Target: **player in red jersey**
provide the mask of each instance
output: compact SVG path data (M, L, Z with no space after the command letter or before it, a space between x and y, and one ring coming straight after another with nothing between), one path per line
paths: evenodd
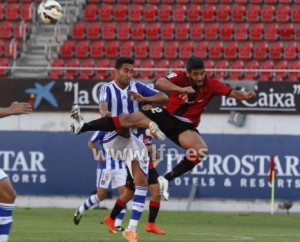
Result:
M152 120L158 125L160 130L172 141L188 151L183 160L174 167L171 172L168 173L159 181L163 184L161 188L163 192L162 194L167 201L169 195L167 191L169 186L169 182L175 178L189 171L202 160L202 158L208 154L208 148L205 142L200 135L196 128L199 124L201 115L205 107L214 96L222 95L231 97L240 100L246 100L255 98L256 94L252 91L232 90L224 84L216 80L211 79L206 76L204 63L199 57L191 57L187 62L186 71L182 72L172 73L165 77L160 78L156 83L157 87L164 91L169 92L169 99L164 108L158 107L144 106L140 112L136 112L129 115L124 115L117 117L107 118L95 120L88 123L83 123L82 117L76 117L73 111L73 121L77 121L77 127L78 133L93 130L103 130L107 131L114 130L121 127L130 127L147 128Z

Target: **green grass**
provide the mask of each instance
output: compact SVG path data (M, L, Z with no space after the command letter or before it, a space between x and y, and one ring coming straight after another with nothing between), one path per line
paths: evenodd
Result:
M213 213L201 212L173 212L161 211L157 220L160 227L168 233L164 236L159 236L145 232L143 229L149 212L145 211L139 225L138 231L140 235L140 242L165 241L165 242L180 241L210 241L217 242L222 241L233 242L237 241L266 242L271 242L300 241L300 220L298 215L290 215L282 214L278 215L260 214ZM72 221L74 210L68 209L25 209L17 208L14 213L14 222L10 238L10 242L29 242L33 241L40 242L54 242L58 241L63 242L92 241L98 242L115 241L125 241L120 233L112 235L106 229L105 225L99 223L101 219L110 212L107 210L91 210L86 213L78 226L75 226ZM128 212L123 225L127 225L129 214Z

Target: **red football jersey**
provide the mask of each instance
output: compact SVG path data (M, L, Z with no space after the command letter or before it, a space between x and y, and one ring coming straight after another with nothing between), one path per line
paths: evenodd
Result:
M205 77L204 83L202 87L197 87L195 94L184 94L177 92L171 92L169 98L168 102L166 104L166 109L173 115L187 119L192 122L197 126L200 122L200 118L206 106L213 97L217 95L229 95L231 89L224 84L216 80ZM191 86L190 82L186 75L186 73L181 71L182 72L173 72L166 77L169 81L181 87Z

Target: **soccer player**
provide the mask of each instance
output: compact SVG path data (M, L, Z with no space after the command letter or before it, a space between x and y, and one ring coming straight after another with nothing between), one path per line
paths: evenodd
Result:
M16 193L5 172L0 168L0 242L7 242L9 238L9 235L13 221L12 216L15 205L14 203L16 198ZM8 107L0 107L0 118L1 118L13 115L28 114L33 110L29 104L30 103L24 103L14 102Z
M158 227L155 223L156 218L158 214L160 206L160 201L161 197L160 192L160 188L158 182L158 178L159 176L154 166L151 153L153 152L152 147L151 139L149 136L143 135L144 141L149 153L149 159L150 157L149 163L148 186L148 191L150 192L151 196L149 203L149 214L148 221L145 227L146 232L151 232L160 235L165 235L166 233ZM108 227L113 227L109 225L111 224L113 225L116 219L126 206L126 205L133 197L135 189L134 182L128 171L126 183L126 189L124 193L117 199L113 209L110 214L111 215L106 216L104 220Z
M124 193L127 174L124 162L121 160L116 160L112 158L109 154L107 154L103 148L103 143L111 138L109 134L112 132L98 131L93 134L93 135L89 141L88 144L89 149L93 152L94 158L98 160L96 186L97 184L97 193L90 196L75 212L73 220L75 225L79 224L83 215L85 211L104 200L107 196L108 188L110 184L112 189L117 189L120 196ZM115 226L117 231L124 231L121 225L124 216L126 212L126 206L124 209L120 212L115 221ZM99 152L95 144L97 142L98 142L100 147Z
M175 178L193 169L208 153L208 147L196 128L200 122L200 118L206 106L213 97L219 95L229 96L238 100L248 100L256 97L255 92L251 91L233 90L224 84L205 75L205 68L204 63L199 57L192 57L187 61L186 72L174 72L165 77L159 78L155 85L162 90L169 92L169 99L164 108L147 106L141 109L141 111L126 115L95 120L85 124L80 116L73 115L73 123L76 127L72 130L78 133L90 130L102 130L109 131L122 127L126 128L131 127L144 128L148 127L151 121L159 125L160 130L172 141L188 151L182 161L175 166L171 172L167 173L164 177L160 177L162 194L167 200L169 195L168 191L170 182Z

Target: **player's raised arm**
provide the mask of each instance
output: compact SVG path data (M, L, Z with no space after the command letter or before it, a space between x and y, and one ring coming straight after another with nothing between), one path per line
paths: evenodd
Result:
M162 103L167 101L168 100L168 96L165 93L161 92L157 92L155 95L151 96L145 97L138 93L133 91L128 91L128 93L131 97L134 100L138 102L156 103Z
M232 90L229 95L229 97L232 97L239 100L247 100L256 98L256 95L254 91L249 91L249 92L238 90Z
M0 108L0 118L1 118L13 115L28 114L32 112L32 109L29 103L20 102L14 102L9 106L10 107Z

